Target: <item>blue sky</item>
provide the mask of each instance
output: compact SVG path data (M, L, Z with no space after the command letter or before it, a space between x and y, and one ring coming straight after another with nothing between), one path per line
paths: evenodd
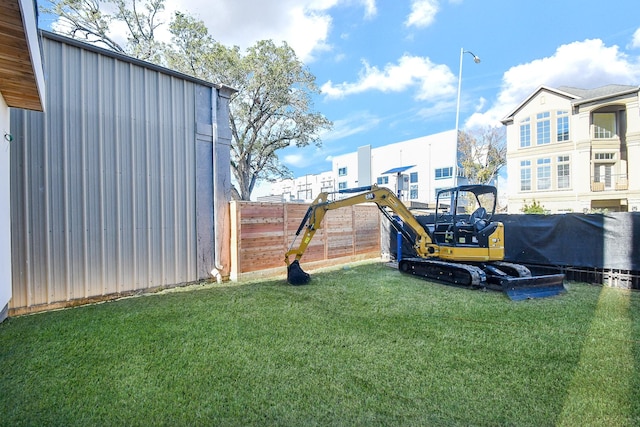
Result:
M225 44L246 48L261 39L283 40L290 44L316 77L323 93L315 98L315 109L334 122L334 130L322 135L323 147L289 148L278 153L281 159L297 176L331 170L331 157L354 151L360 146L370 144L375 147L455 128L455 117L460 49L470 50L482 59L477 65L470 54L464 54L460 116L460 128L495 124L540 85L592 88L608 84L640 85L640 17L637 0L619 0L613 5L594 0L531 1L457 0L167 0L165 22L176 8L187 12L204 21L213 37Z

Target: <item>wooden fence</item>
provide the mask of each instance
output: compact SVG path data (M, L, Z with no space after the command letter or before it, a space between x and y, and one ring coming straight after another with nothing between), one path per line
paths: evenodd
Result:
M286 271L284 256L295 237L295 233L308 207L306 204L261 203L234 201L230 204L231 218L231 269L230 278L234 280L257 277L284 275ZM380 220L378 208L374 205L357 205L327 212L321 228L316 232L301 261L305 270L362 259L380 257ZM301 234L296 241L296 245L300 243Z
M287 204L244 202L232 201L230 205L230 245L223 248L225 258L230 255L229 278L233 280L282 276L286 274L284 255L289 248L308 206L304 204ZM357 205L327 212L323 222L322 228L318 230L302 259L303 268L307 270L365 259L381 257L381 233L388 234L381 230L379 211L375 205ZM68 298L44 303L10 307L8 315L13 316L34 312L74 306L114 299L143 292L152 292L193 282L189 281L161 283L157 286L145 286L131 280L126 282L128 288L106 291L102 294ZM136 264L136 258L129 261ZM36 286L42 286L42 282L38 282ZM300 242L300 236L296 242Z

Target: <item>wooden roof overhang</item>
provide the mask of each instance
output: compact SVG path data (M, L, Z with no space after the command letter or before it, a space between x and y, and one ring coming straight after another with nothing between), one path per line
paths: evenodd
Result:
M39 111L43 111L44 99L43 100L44 84L40 46L38 39L34 0L0 0L0 63L0 92L9 107L20 108Z

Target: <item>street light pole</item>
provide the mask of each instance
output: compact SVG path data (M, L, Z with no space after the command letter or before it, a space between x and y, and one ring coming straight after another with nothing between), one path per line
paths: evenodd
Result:
M454 166L454 186L457 186L458 176L458 152L459 130L459 115L460 109L461 87L462 77L463 57L465 53L472 55L476 64L481 62L480 58L476 55L470 51L466 51L461 47L460 52L459 68L458 81L457 96L456 111L455 130L456 146L456 150Z

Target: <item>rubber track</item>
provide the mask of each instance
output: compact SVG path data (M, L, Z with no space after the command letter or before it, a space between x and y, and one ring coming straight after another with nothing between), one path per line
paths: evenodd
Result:
M505 273L510 276L521 277L531 277L532 275L529 269L523 265L505 262L499 261L490 263L494 265L499 268L506 270Z
M486 275L482 269L478 267L470 265L418 258L407 258L400 261L398 267L400 272L417 276L423 278L437 281L460 286L477 287L485 287Z

